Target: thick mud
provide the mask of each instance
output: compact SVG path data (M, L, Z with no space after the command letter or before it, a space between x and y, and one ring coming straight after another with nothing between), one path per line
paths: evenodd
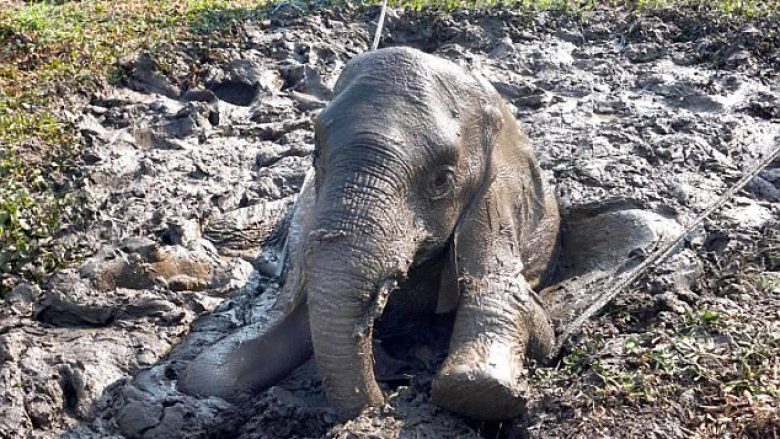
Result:
M188 360L229 334L236 338L256 336L280 317L269 311L279 288L279 250L291 207L312 159L312 117L326 104L339 71L348 60L368 48L378 10L325 10L305 15L293 7L281 7L266 21L241 24L234 33L172 46L122 61L122 84L107 86L75 113L88 144L82 168L92 219L86 233L74 237L95 251L82 265L61 271L41 287L19 284L7 298L0 322L0 437L255 438L321 437L350 438L538 437L584 435L605 430L618 437L686 435L680 417L661 412L595 422L592 414L575 405L577 384L535 380L546 368L533 368L527 416L502 424L473 423L429 404L430 379L446 349L447 317L421 327L413 340L384 340L377 348L377 374L389 397L387 404L343 424L326 405L315 365L310 361L276 386L237 406L217 398L201 399L178 393L175 380ZM510 104L535 145L542 167L555 178L567 226L558 282L615 273L624 262L672 236L736 180L745 169L780 141L780 45L777 22L759 22L736 29L679 12L637 17L599 11L583 21L549 13L463 13L433 16L390 10L382 45L413 45L485 74ZM718 215L718 232L701 231L698 245L689 245L652 273L654 289L641 287L620 297L618 304L646 302L648 307L678 314L707 299L707 292L685 296L728 248L727 242L778 227L780 208L780 163L774 163ZM595 336L624 341L628 332L648 329L614 327L606 315L589 325L578 339ZM777 319L780 308L776 295L763 302L761 316ZM588 293L570 287L571 303ZM747 302L733 305L754 312Z

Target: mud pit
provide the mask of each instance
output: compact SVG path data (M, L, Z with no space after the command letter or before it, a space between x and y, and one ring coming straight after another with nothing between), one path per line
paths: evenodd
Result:
M565 389L546 380L531 387L527 416L501 425L477 424L454 416L428 403L430 379L446 347L447 321L430 323L411 344L390 340L378 351L377 371L390 402L342 425L326 406L315 367L310 361L278 385L237 407L218 399L196 399L176 392L175 378L187 361L225 335L259 333L279 317L267 312L279 290L277 252L289 211L311 160L312 145L311 118L325 104L343 63L366 49L377 11L327 10L305 16L283 7L267 22L242 24L233 36L171 47L123 61L123 86L108 86L78 110L79 128L88 141L83 167L93 218L86 234L71 237L89 243L96 253L80 266L61 271L41 288L20 284L7 299L0 326L0 437L226 437L257 438L308 437L542 437L610 431L617 436L685 436L682 417L660 413L596 420L595 412L576 408L576 383ZM548 14L461 14L432 17L390 11L382 45L412 45L481 71L512 105L534 143L543 168L552 173L572 230L560 278L608 270L617 250L611 245L592 248L592 253L569 252L577 240L597 235L596 243L621 240L607 224L637 224L622 232L632 239L623 249L626 257L684 225L780 139L779 51L765 45L772 23L759 23L732 33L677 14L635 18L600 12L583 22ZM714 299L706 292L686 294L729 248L729 241L779 227L780 165L776 162L720 213L716 232L703 231L698 240L653 272L654 289L643 287L620 296L617 307L650 302L645 331L651 331L660 311L677 313ZM589 324L581 338L597 336L620 343L636 328L616 327L606 315ZM760 315L777 328L778 292L762 298ZM753 313L752 303L735 301L732 306ZM538 378L545 368L530 371Z

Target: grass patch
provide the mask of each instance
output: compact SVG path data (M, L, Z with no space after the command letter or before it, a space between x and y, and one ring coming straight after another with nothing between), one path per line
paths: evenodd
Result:
M0 247L0 273L7 275L13 273L22 274L28 278L38 279L67 259L66 252L53 238L63 223L74 219L73 210L76 200L76 193L56 194L53 181L62 182L65 177L61 168L68 163L75 143L73 133L67 125L61 123L53 113L47 110L44 103L42 108L35 108L40 103L33 97L23 94L19 96L0 95L0 180ZM50 145L44 152L38 148L43 145Z
M597 332L581 341L561 361L556 370L547 372L544 377L557 388L568 387L578 409L589 412L592 420L601 416L592 407L599 407L614 417L633 413L662 412L678 414L681 426L703 437L720 437L732 433L737 437L775 437L780 430L780 335L780 322L777 318L780 289L780 273L775 259L780 241L780 231L775 224L742 241L727 254L720 254L705 266L705 273L694 288L699 299L684 313L645 314L645 319L655 319L651 327L639 331L629 326L613 337L600 337ZM636 307L635 302L622 305L624 313ZM616 322L614 316L601 316L604 321ZM737 271L722 270L723 266L738 267Z
M690 429L725 428L729 431L746 431L780 427L776 414L780 397L780 364L776 361L780 353L780 329L776 321L762 321L747 313L703 308L679 317L669 332L650 331L632 335L623 340L622 350L611 348L601 340L586 340L563 358L556 371L547 373L556 387L571 386L575 381L577 397L583 407L598 407L624 414L626 409L653 410L666 410L671 407L684 407L689 417L681 420Z
M601 324L574 346L555 368L540 373L548 393L560 398L587 422L654 413L674 413L685 432L694 437L777 437L780 429L780 325L777 315L780 296L780 267L777 262L780 246L780 224L774 222L757 231L738 230L734 246L725 252L703 253L704 274L693 284L690 293L679 295L688 305L684 311L648 309L640 304L642 295L615 304L612 312L598 318ZM645 325L619 325L621 317L634 314Z
M88 88L113 75L117 59L162 43L186 37L193 32L208 32L237 21L260 16L266 1L246 0L233 1L219 0L160 1L140 0L121 2L89 0L77 2L15 2L0 9L0 300L19 278L39 280L47 273L75 257L76 253L54 239L58 231L79 220L80 202L75 182L67 181L74 161L81 149L81 140L74 128L62 118L58 108L81 88Z

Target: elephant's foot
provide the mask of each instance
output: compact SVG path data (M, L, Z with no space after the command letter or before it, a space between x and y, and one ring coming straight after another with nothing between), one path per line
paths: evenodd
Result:
M515 417L521 414L525 406L523 374L523 368L526 355L544 356L554 344L554 334L544 311L533 297L533 292L523 279L502 278L465 281L450 344L450 352L433 383L432 398L437 405L471 418L485 420L497 420Z
M522 358L517 351L516 340L492 340L485 337L474 341L468 346L464 346L454 355L450 355L438 373L433 383L432 398L434 403L446 409L474 419L487 420L505 419L515 417L521 414L525 405L524 395L525 387L521 384Z
M218 397L230 401L236 401L244 393L236 373L227 366L223 355L227 353L222 349L217 348L218 352L214 355L210 354L197 357L185 370L177 383L178 390L190 395L201 397Z
M218 342L197 356L187 367L176 386L185 393L202 397L219 397L229 401L237 401L244 395L263 390L277 382L309 358L312 352L306 303L302 303L269 330L262 325L250 325Z

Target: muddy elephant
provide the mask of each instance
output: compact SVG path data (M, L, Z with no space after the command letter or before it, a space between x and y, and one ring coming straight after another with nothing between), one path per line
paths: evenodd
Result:
M373 369L372 333L386 303L395 316L408 312L456 313L448 353L433 382L431 399L438 405L468 417L488 420L514 417L523 410L522 373L527 356L545 357L555 344L552 326L534 290L544 282L555 256L559 225L557 201L544 180L528 139L492 85L477 74L470 73L453 63L410 48L389 48L362 54L347 64L337 82L333 100L316 118L314 165L298 199L288 235L286 281L277 303L286 315L274 328L257 338L244 341L219 354L206 350L187 367L178 385L188 393L230 397L267 388L314 354L328 400L344 417L353 417L366 407L384 403Z

